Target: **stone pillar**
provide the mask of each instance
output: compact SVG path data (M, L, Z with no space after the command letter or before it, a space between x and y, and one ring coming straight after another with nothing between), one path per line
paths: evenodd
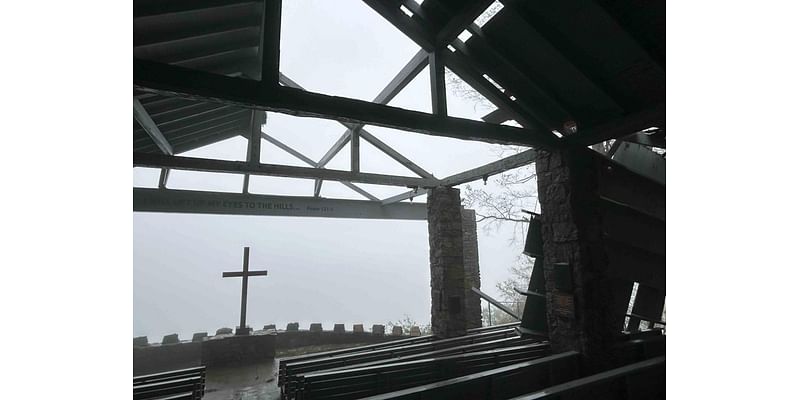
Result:
M611 307L614 303L613 284L608 274L608 261L602 246L602 233L597 192L599 164L581 148L574 150L552 151L539 151L535 160L539 198L541 204L544 272L548 322L550 338L553 353L571 350L579 351L586 356L590 369L602 369L601 363L610 363L613 344L620 329L613 324L616 318Z
M465 306L465 280L462 223L460 193L459 189L444 187L430 189L427 199L427 212L430 254L431 284L432 307L431 312L431 322L433 334L440 337L451 337L465 335L467 328Z
M480 272L478 254L477 225L475 211L470 209L462 209L462 224L463 246L464 269L465 285L465 313L467 329L482 327L482 318L480 298L470 289L473 287L480 289Z

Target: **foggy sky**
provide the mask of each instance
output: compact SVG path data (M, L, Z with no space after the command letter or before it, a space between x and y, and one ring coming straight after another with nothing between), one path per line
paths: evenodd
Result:
M363 323L368 326L409 317L424 325L430 321L430 300L427 223L423 221L387 221L321 218L134 213L133 276L134 336L146 335L156 343L164 334L179 333L183 340L195 333L238 324L241 278L220 278L223 271L241 270L242 246L250 246L250 269L268 269L270 276L250 278L247 324L257 329L270 322L282 327L297 320L306 330L310 322L322 322L326 330L336 323ZM371 101L419 48L359 0L335 1L284 1L283 5L281 71L308 90ZM496 160L499 146L397 131L367 125L367 130L439 178ZM346 129L335 121L268 113L264 131L317 161ZM507 277L507 269L521 252L521 243L509 247L513 229L509 225L489 234L479 226L479 255L483 291L496 296L495 283ZM168 188L239 192L242 188L242 176L181 171L172 171ZM313 192L313 180L251 176L250 191L255 193L311 196ZM424 70L390 105L430 112L428 69ZM415 175L363 140L361 144L361 171L411 176ZM247 141L239 136L183 155L243 160ZM448 87L448 114L477 120L494 107L461 98ZM263 140L261 162L308 166ZM336 182L323 183L322 197L363 198ZM134 186L155 187L159 171L134 168ZM404 192L406 188L358 185L381 198ZM327 167L349 170L349 145ZM424 195L413 201L425 202Z

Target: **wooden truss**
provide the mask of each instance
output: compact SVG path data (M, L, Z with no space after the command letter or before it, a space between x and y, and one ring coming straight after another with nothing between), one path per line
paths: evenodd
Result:
M536 102L518 100L498 83L477 72L477 60L456 36L465 29L479 42L485 39L480 27L472 22L492 1L475 1L458 13L439 29L435 28L415 1L403 1L402 5L415 14L411 19L393 3L369 0L364 2L422 47L371 102L309 92L279 71L280 24L281 0L265 0L259 49L260 65L258 80L240 76L228 76L142 59L134 59L134 117L164 154L134 153L134 166L162 168L159 185L160 194L138 190L140 197L135 197L135 210L148 211L147 207L136 201L143 196L166 196L180 204L176 191L165 189L170 169L244 174L243 195L248 197L249 175L262 175L315 179L313 198L319 198L322 184L325 180L340 182L369 201L384 206L425 194L428 188L439 186L453 186L488 177L533 162L534 150L527 150L513 156L444 178L438 178L364 129L365 124L452 138L553 149L569 146L584 146L644 130L664 121L665 105L626 116L603 126L593 127L576 136L564 131L564 122L570 120L570 114L541 84L526 77L498 53L493 56L519 89L533 94ZM250 111L250 131L242 134L248 141L247 158L245 162L216 160L174 156L172 146L136 97L147 93L188 98ZM261 111L267 111L337 120L346 129L320 160L313 160L262 130L266 115ZM498 107L492 118L499 122L515 119L522 127L502 125L447 116L444 71L446 66ZM424 69L427 64L430 70L432 114L408 110L386 105ZM362 138L396 161L415 173L417 177L395 176L362 172L360 166L360 142ZM265 164L260 162L261 140L265 140L304 162L308 167ZM356 183L409 187L410 191L381 200L360 187ZM350 171L333 170L324 168L350 142ZM142 9L139 13L156 13L160 10ZM516 2L504 1L506 6L514 7ZM179 212L181 207L164 207Z

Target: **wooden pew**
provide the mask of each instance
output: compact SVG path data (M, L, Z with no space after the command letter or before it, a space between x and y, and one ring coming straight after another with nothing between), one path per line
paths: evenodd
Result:
M279 365L278 384L281 385L286 375L286 364L321 359L348 354L361 353L382 349L405 346L413 344L432 342L436 337L428 335L392 341L370 345L341 349L282 358L279 359Z
M413 344L425 343L435 341L436 337L432 335L422 336L397 340L383 343L328 351L282 358L279 359L279 365L278 384L282 386L285 375L285 368L287 364L294 362L306 361L331 357L340 355L366 352L381 349L405 346ZM519 321L510 323L478 328L473 328L466 331L468 335L505 330L511 328L519 326Z
M509 337L490 341L474 343L455 347L448 347L444 349L408 354L400 357L376 360L360 363L354 362L343 365L325 369L319 369L293 374L286 377L285 385L281 388L286 398L293 399L301 386L301 382L305 374L317 372L332 372L357 368L364 368L382 365L389 363L405 362L409 361L482 351L500 348L532 344L539 343L529 338Z
M567 399L575 400L579 399L608 400L621 398L630 399L665 399L665 356L658 357L628 365L547 388L543 390L517 397L511 400L524 400Z
M441 357L427 358L417 360L391 363L365 367L333 371L316 372L299 376L299 386L296 398L300 400L335 400L353 399L406 388L478 372L545 356L549 354L549 345L542 343L495 349Z
M191 368L139 376L133 377L133 396L134 400L154 399L201 399L205 390L206 370L205 366Z
M518 337L513 327L500 330L485 332L453 338L437 340L423 343L418 343L405 346L394 347L337 355L319 359L295 361L285 363L283 370L278 372L284 374L279 377L279 383L282 387L286 385L288 377L301 373L341 367L379 360L383 360L448 348L512 337Z
M539 390L576 379L580 376L580 353L571 351L489 370L442 381L363 398L373 400L401 399L406 400L462 400L485 399L504 399Z
M332 372L357 368L364 368L383 365L389 363L405 362L409 361L447 356L452 355L483 351L507 347L527 345L536 343L543 344L528 338L513 337L509 337L490 341L474 343L455 347L449 347L439 350L421 352L417 352L399 357L393 358L374 360L368 362L358 363L355 361L344 365L322 369L317 369L309 371L297 373L287 376L282 391L287 399L293 399L301 386L301 382L304 376L309 373L322 372Z
M626 335L628 340L623 341L616 345L614 351L617 355L618 360L623 364L629 364L665 355L666 353L666 336L661 334L659 330L652 330Z
M520 322L520 321L503 324L494 325L485 327L473 328L467 330L467 335L472 334L491 331L501 330L514 327L520 326Z
M455 347L448 347L443 349L405 355L400 357L373 361L322 370L313 371L313 372L334 371L347 369L368 367L389 363L400 362L416 360L426 358L432 358L452 355L469 353L509 347L537 344L548 345L548 342L540 342L534 339L517 337L509 337L490 341L474 343Z

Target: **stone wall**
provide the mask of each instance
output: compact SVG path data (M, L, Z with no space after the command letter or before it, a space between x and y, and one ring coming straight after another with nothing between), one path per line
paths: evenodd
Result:
M462 209L462 225L463 247L464 272L465 286L465 314L467 329L482 327L482 318L480 297L470 290L473 287L480 289L480 273L478 253L477 224L475 211L468 209Z
M201 342L183 342L172 344L141 346L135 346L133 349L133 372L134 376L147 374L177 369L187 368L201 365Z
M467 330L465 305L466 291L464 261L462 222L460 192L457 188L438 187L429 190L427 202L430 257L432 314L431 323L433 334L440 337L451 337L465 335Z
M255 331L251 336L235 336L225 328L218 329L219 334L209 337L202 332L195 334L192 341L180 341L172 344L158 343L148 344L146 337L135 338L133 352L134 376L202 365L221 365L233 363L246 363L275 357L275 350L289 349L308 346L376 344L411 337L407 334L401 335L378 334L373 332L335 331L324 330L320 331L300 330L288 331L269 329ZM170 340L174 335L168 335ZM420 332L417 326L416 333Z
M344 332L324 331L320 332L300 331L292 332L279 332L277 336L276 349L289 349L307 346L329 345L362 344L374 344L398 339L398 336L382 335L376 335L369 332L356 333L352 332Z
M238 365L263 361L274 358L275 356L277 334L273 331L259 331L251 335L226 335L222 337L216 336L203 342L201 348L201 361L202 365L210 366L229 365Z

